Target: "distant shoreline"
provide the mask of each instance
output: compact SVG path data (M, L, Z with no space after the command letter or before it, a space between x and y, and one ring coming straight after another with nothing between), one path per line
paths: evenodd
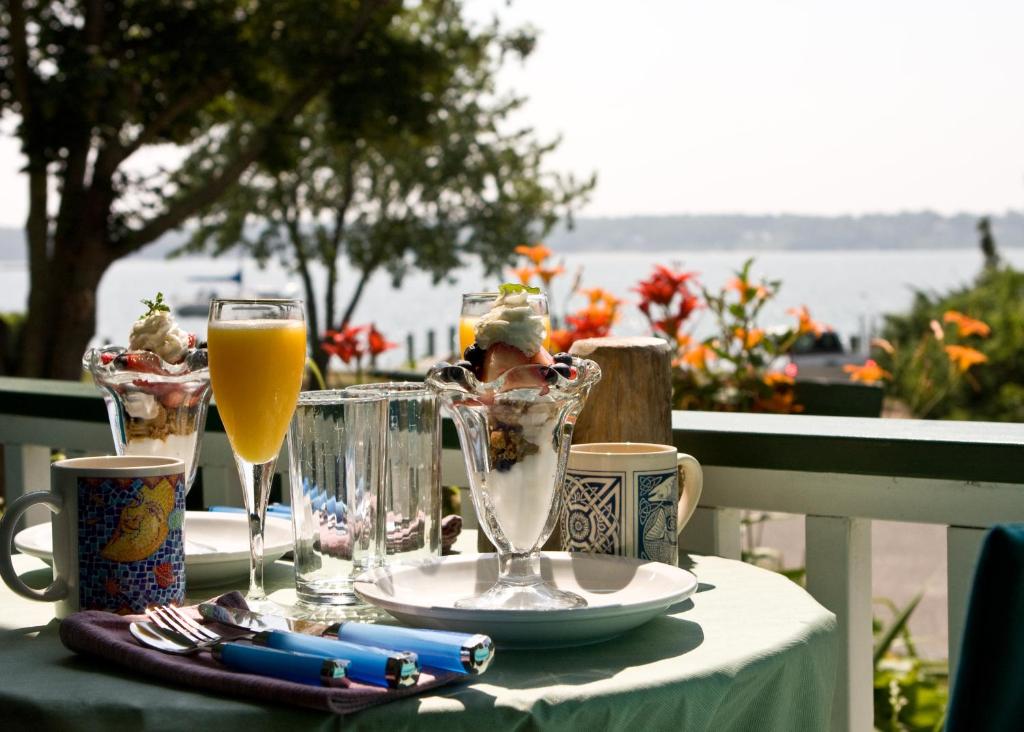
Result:
M625 252L790 251L814 251L943 250L971 248L977 246L978 237L976 227L979 216L974 214L943 215L928 211L896 214L874 214L837 216L708 214L578 218L572 231L560 225L544 241L558 254L590 252ZM1010 211L989 217L999 248L1024 248L1024 211ZM26 256L22 229L0 226L0 261L24 261ZM186 240L187 232L174 232L131 256L161 260Z

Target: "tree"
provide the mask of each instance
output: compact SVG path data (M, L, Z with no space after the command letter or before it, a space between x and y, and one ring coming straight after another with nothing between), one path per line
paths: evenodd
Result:
M44 1L6 0L0 6L0 111L17 114L30 196L26 230L31 291L22 347L21 374L77 379L80 355L95 331L95 290L109 265L198 215L232 188L255 161L265 157L312 101L329 97L340 124L362 125L364 110L376 110L380 73L396 60L428 69L437 64L437 51L394 29L393 20L402 9L398 0L277 0L273 3L253 3L242 0L82 0ZM141 148L168 143L185 147L191 154L180 168L143 175L133 171L132 158ZM430 105L416 85L420 77L407 74L388 81L389 98L411 114L423 116Z
M425 270L438 282L472 255L480 258L488 272L496 272L510 260L515 246L545 236L560 218L569 217L595 183L544 172L542 163L558 142L538 143L530 129L511 129L509 117L525 100L516 96L498 96L494 78L507 56L525 57L533 49L533 35L526 31L504 32L495 24L475 29L464 23L458 2L424 2L403 14L398 29L439 52L445 63L438 67L406 69L421 78L425 92L434 103L424 118L411 117L396 109L391 124L384 113L358 127L339 117L328 98L296 119L290 134L205 215L185 251L227 252L240 245L260 261L279 257L299 275L305 289L312 351L322 364L326 359L317 342L325 328L339 329L350 322L371 275L387 270L396 288L410 270ZM358 273L340 309L338 264L344 257ZM314 289L311 267L316 262L327 271L322 301ZM377 101L385 112L393 108L386 86Z

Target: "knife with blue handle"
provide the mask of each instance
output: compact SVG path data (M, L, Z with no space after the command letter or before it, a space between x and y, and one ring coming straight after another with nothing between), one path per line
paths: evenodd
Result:
M231 669L248 673L274 677L306 684L334 687L349 685L347 670L350 665L349 661L336 658L326 658L321 654L307 654L231 642L233 643L218 643L211 648L211 653L215 659Z
M204 618L227 625L258 631L267 630L291 631L312 636L334 637L348 642L388 649L410 651L417 655L421 665L437 669L472 675L482 674L493 660L494 648L491 639L485 635L350 622L330 625L324 623L294 619L226 607L210 603L203 603L198 608Z
M348 661L347 674L353 680L372 685L399 688L416 685L420 672L416 653L391 651L328 638L276 630L258 631L251 640L257 645L280 651L289 651L304 655L308 654L325 658L343 658Z

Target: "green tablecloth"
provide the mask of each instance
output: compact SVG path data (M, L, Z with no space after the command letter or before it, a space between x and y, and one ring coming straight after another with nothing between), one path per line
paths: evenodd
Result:
M835 617L787 578L740 562L693 555L687 559L701 583L698 593L674 612L611 641L587 647L547 651L499 651L493 666L481 677L342 718L285 707L260 705L159 685L88 658L76 656L60 644L51 605L21 599L0 585L0 728L105 730L216 729L226 732L287 729L473 730L538 729L570 730L731 730L786 731L827 729L836 671L837 643ZM38 587L49 582L49 571L40 560L17 555L16 567ZM269 583L287 584L290 580L289 564L279 563L268 571Z

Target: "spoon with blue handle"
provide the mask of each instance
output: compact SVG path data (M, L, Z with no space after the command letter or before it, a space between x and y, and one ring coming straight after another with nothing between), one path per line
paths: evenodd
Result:
M336 658L326 658L321 654L304 654L251 645L228 642L223 642L210 645L195 643L181 634L171 630L159 628L148 621L132 622L129 627L131 633L140 644L162 652L177 655L187 655L208 649L215 659L232 670L283 679L300 683L333 687L348 686L347 670L349 661Z

